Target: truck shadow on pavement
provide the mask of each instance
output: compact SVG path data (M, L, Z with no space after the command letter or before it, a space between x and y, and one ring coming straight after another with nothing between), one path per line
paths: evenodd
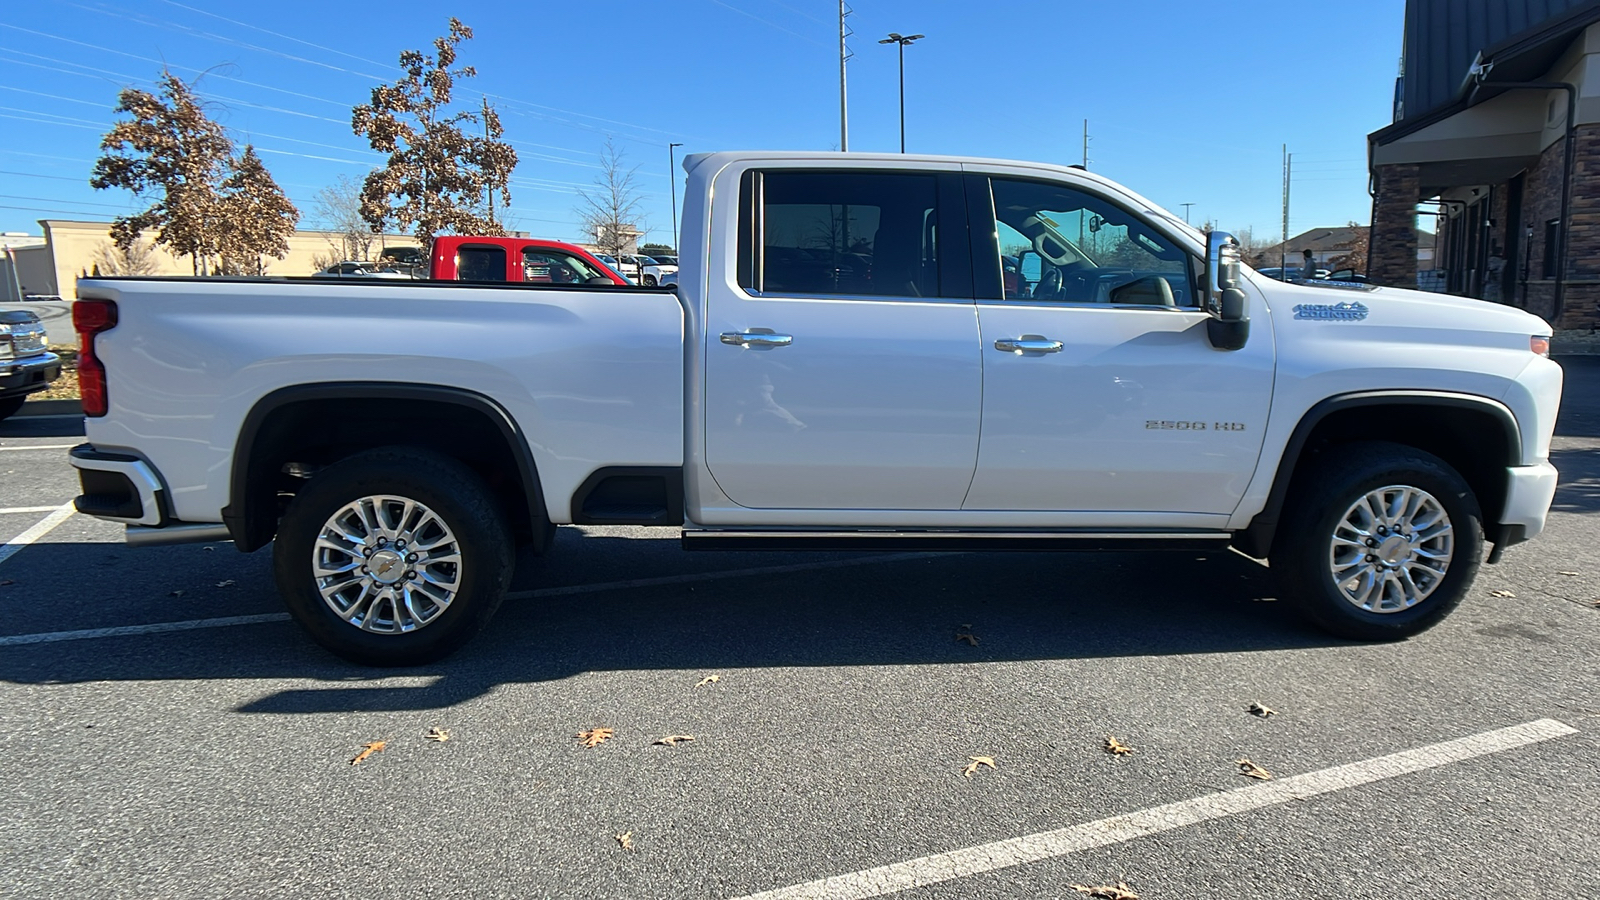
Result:
M486 632L452 658L430 666L383 670L348 665L318 649L291 624L275 623L0 648L0 680L26 684L177 680L286 679L295 683L235 706L240 713L281 715L438 709L461 703L508 684L554 681L594 670L676 670L699 673L745 668L968 664L984 662L1266 651L1342 644L1307 627L1273 597L1271 574L1258 563L1232 553L953 554L587 594L508 600ZM574 534L557 549L594 581L680 573L687 566L670 542ZM29 547L32 564L77 572L77 603L108 595L117 570L84 565L88 554L105 555L108 545L58 544ZM246 607L213 608L212 616L280 611L268 577L253 582L238 574ZM716 554L712 572L806 562L807 555ZM521 560L518 581L540 583L559 558ZM645 572L612 565L640 552L639 544L664 544ZM231 558L267 575L268 554ZM976 645L956 638L957 632L975 635Z

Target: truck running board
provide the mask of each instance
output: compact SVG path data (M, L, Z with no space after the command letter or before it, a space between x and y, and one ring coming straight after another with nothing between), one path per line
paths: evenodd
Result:
M1095 551L1173 549L1178 550L1225 550L1232 533L1207 531L1187 532L1146 530L1094 531L1053 530L1047 531L994 530L940 531L899 530L836 530L824 531L778 530L687 529L682 532L682 545L685 550L876 550L882 549L952 551Z

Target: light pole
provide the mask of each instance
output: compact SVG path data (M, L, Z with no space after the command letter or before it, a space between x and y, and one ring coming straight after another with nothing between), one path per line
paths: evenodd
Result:
M900 109L900 152L905 154L905 121L904 98L905 94L904 65L904 47L926 36L922 34L906 36L891 32L886 39L880 40L879 44L897 44L899 48Z
M679 241L676 206L675 148L684 145L680 142L671 142L669 146L669 180L672 191L671 207L673 226L673 251L676 255L679 250Z
M1191 202L1189 203L1185 203L1179 204L1185 208L1185 220L1186 224L1190 224L1190 208L1195 204Z

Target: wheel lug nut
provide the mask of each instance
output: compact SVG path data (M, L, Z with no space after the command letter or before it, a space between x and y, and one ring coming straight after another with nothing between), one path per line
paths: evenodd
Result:
M413 564L417 562L419 558L417 554L413 553L407 556L407 562Z

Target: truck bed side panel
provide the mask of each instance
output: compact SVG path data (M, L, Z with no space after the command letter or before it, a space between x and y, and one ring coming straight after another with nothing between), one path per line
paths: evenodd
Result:
M447 386L481 393L507 409L527 436L543 484L549 513L555 522L569 522L569 497L590 471L605 466L677 466L682 464L682 310L673 295L635 291L534 289L395 283L223 282L204 280L85 280L79 296L117 300L121 322L96 342L109 373L110 414L88 422L88 437L97 447L135 449L151 461L167 482L174 515L185 521L216 522L228 501L229 480L239 428L253 405L273 390L300 384L373 381ZM405 443L407 424L403 402L392 410L395 443Z

